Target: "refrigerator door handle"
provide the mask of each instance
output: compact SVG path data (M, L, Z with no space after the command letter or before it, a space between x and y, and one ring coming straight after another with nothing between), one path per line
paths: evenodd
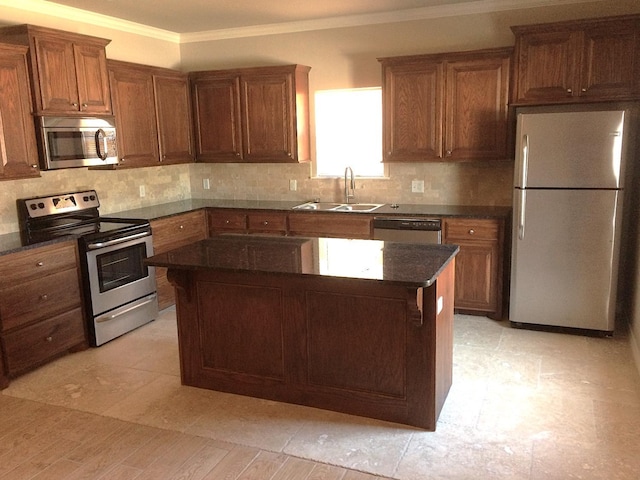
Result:
M521 153L522 157L521 170L520 175L521 173L520 185L522 188L526 188L527 184L528 163L529 157L529 136L525 133L522 140L522 151Z
M518 240L524 240L525 234L525 217L526 195L526 190L519 190L518 207Z

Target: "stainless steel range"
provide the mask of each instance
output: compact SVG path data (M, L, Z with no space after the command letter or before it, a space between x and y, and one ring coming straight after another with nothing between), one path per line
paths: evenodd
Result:
M153 255L151 227L148 220L99 217L99 198L94 190L85 191L17 200L23 243L32 244L63 236L78 236L89 337L92 346L98 346L153 320L158 316L158 310L154 267L144 266L144 259Z

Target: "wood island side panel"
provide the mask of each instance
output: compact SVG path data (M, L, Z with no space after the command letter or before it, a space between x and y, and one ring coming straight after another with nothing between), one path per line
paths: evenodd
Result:
M326 278L288 274L249 273L212 270L169 270L169 279L176 288L178 327L182 384L320 408L411 425L433 431L452 382L453 318L453 289L455 262L451 260L432 286L423 288L344 278Z

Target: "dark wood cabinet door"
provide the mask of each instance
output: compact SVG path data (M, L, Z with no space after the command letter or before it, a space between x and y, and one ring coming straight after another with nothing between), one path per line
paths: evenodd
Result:
M582 55L583 61L581 77L580 95L586 99L627 99L640 94L640 20L629 20L595 26L585 29Z
M26 47L10 46L0 46L0 180L39 176L37 147L35 141L35 131L33 119L31 113L31 103L26 56Z
M640 97L640 15L626 16L511 27L516 36L515 59L515 88L511 104L539 104L572 103L617 100L634 100Z
M186 75L171 76L167 75L154 75L153 80L154 84L156 109L158 129L158 137L160 152L160 161L168 164L195 162L193 150L193 142L191 124L191 116L188 79Z
M570 100L579 87L580 63L580 33L567 30L565 31L545 31L520 35L516 52L517 72L516 76L515 97L516 102L532 103L555 99Z
M384 162L401 161L419 161L439 159L443 156L442 128L443 120L444 79L442 62L409 64L403 65L387 65L383 64L383 138Z
M221 74L211 75L206 73L202 75L194 75L191 79L192 97L194 112L194 124L197 160L203 162L243 162L242 132L240 110L240 82L238 74Z
M153 80L151 75L146 72L124 66L120 66L110 63L109 71L113 105L118 133L118 147L119 167L138 167L158 165L159 161L158 141L154 100Z
M491 58L451 61L446 63L445 137L444 158L451 160L474 160L503 159L507 157L507 133L510 50Z
M499 219L446 218L444 224L444 243L460 245L460 249L455 262L455 308L462 311L485 312L491 316L500 319L502 315L502 286L503 264L501 257L504 238L504 225Z
M256 162L284 162L295 159L296 149L295 141L296 129L294 113L295 105L290 101L293 97L293 82L290 74L264 73L241 75L241 104L243 120L243 135L244 157L247 161Z
M80 112L90 114L103 115L111 113L111 106L108 71L106 65L106 57L105 48L100 46L76 44L73 48L75 61L75 66L79 107Z
M45 113L77 113L79 109L78 89L77 85L73 44L66 39L47 36L34 37L35 53L37 64L37 73L39 81L39 91L36 96L36 102L39 110Z

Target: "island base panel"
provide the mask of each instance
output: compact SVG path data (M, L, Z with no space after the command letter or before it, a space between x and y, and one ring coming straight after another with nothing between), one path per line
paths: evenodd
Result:
M453 333L453 290L454 264L452 260L431 287L410 288L363 280L201 270L169 270L169 279L176 288L179 341L182 382L186 385L320 408L410 425L433 431L451 384Z

